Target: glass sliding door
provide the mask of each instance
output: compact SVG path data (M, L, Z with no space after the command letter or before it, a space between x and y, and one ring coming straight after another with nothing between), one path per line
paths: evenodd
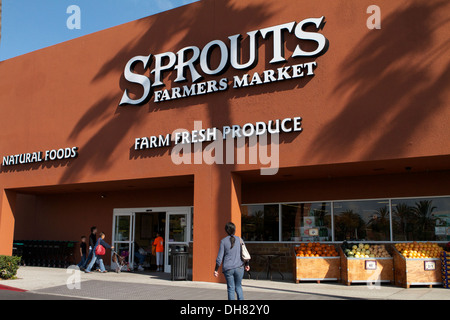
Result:
M172 254L178 252L187 252L188 250L190 235L191 227L190 216L189 211L185 211L181 212L167 212L166 217L165 253L164 257L165 261L164 266L164 272L171 272L171 266Z
M134 211L129 213L114 213L113 220L113 226L112 245L114 246L114 250L121 256L126 257L126 261L130 263L130 267L133 267L134 261L134 247L135 225L135 215ZM116 264L111 261L111 268L115 270Z

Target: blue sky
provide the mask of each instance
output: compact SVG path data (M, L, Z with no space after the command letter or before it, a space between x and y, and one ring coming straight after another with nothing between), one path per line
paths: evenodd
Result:
M2 0L2 15L0 49L0 61L91 33L171 9L194 2L199 0ZM80 29L68 29L67 20L74 22L74 11L66 12L70 5L77 5L80 10L79 15Z

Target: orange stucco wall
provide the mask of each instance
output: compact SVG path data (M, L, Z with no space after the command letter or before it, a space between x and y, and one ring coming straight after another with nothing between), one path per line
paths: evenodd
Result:
M11 254L14 227L24 234L45 232L55 238L67 233L78 238L82 227L79 221L85 219L87 226L93 214L110 228L113 206L168 205L169 201L194 207L193 278L202 281L217 281L212 275L218 242L224 236L223 225L231 219L240 227L239 204L246 199L262 202L278 193L297 198L293 191L305 177L312 181L334 175L343 163L348 176L371 176L378 162L389 168L387 175L402 174L410 159L423 172L440 170L449 173L450 129L445 119L450 119L449 59L445 49L449 38L449 1L377 1L381 11L381 29L369 30L365 24L370 15L365 12L372 1L234 0L203 0L196 3L76 39L5 61L0 62L0 146L1 156L72 146L79 146L79 156L75 159L1 168L0 174L0 254ZM186 46L195 45L201 48L212 39L226 41L229 36L289 22L326 16L326 24L321 32L329 41L329 51L317 58L289 58L285 64L271 65L272 39L258 41L259 64L251 71L238 71L230 68L220 78L287 66L316 60L315 76L289 80L158 103L149 102L142 106L117 106L125 88L139 95L139 90L125 81L123 71L128 60L135 56L177 51ZM287 133L280 136L280 169L327 167L323 170L298 170L288 188L280 179L272 193L261 187L249 192L248 186L258 181L242 173L261 168L263 164L177 165L172 162L170 148L133 151L135 137L170 133L177 128L193 129L195 120L201 120L204 128L302 116L302 134ZM76 194L61 195L57 188L104 182L95 189L100 191L111 181L160 178L193 175L193 188L175 189L176 197L153 185L161 197L152 199L142 195L132 199L130 192L116 191L117 201L105 206L96 200L87 201L94 193L85 193L82 204L58 214L66 196L76 204ZM30 188L42 188L55 185L54 192L36 196L18 196L20 210L14 209L15 191L19 194ZM51 223L34 229L24 214L34 208L33 217L38 220L47 217ZM290 57L298 39L286 35L285 56ZM335 191L330 186L321 196L329 200ZM175 74L166 72L165 80L169 89ZM374 178L371 188L379 190L384 183ZM443 181L444 187L431 193L448 193L448 183ZM261 184L273 185L269 177ZM356 192L349 186L348 195ZM411 183L420 184L419 177ZM347 182L345 174L339 178ZM353 165L359 170L352 173Z

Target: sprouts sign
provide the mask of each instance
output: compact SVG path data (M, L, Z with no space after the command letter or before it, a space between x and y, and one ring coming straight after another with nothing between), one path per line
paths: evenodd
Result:
M296 23L295 21L253 31L247 32L249 46L248 61L242 62L240 53L241 49L242 34L230 35L227 42L219 40L210 41L202 48L195 46L188 46L181 49L177 52L167 52L133 57L127 63L124 70L124 77L128 82L136 84L144 88L141 97L132 98L129 94L129 90L125 89L119 105L139 105L147 102L153 94L155 103L160 102L223 91L231 87L234 89L314 75L314 69L318 66L315 61L266 70L261 73L248 73L240 76L236 75L231 79L223 78L201 81L206 77L220 77L230 66L236 70L250 70L258 64L258 38L273 42L273 49L270 64L282 63L287 61L284 52L284 35L295 37L300 41L311 41L316 43L315 49L307 52L298 42L291 56L295 58L304 57L314 57L324 54L328 48L328 40L318 31L323 28L325 17L317 18L309 18ZM164 88L163 76L164 72L176 72L174 83L180 83L180 86L174 86L168 90ZM150 77L133 72L136 64L142 64L145 71L151 68ZM210 59L214 51L219 55L219 62L212 66ZM192 83L182 85L186 80L189 73ZM304 31L310 25L314 26L315 31Z

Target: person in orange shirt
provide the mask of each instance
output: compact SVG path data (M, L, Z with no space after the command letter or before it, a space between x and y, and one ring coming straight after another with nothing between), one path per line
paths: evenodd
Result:
M160 235L158 232L156 235L157 236L154 241L153 244L154 248L155 246L156 257L157 271L163 271L163 260L164 244L164 240Z

